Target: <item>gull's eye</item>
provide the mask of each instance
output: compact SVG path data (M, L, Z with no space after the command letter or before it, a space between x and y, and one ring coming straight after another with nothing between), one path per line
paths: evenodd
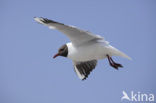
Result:
M61 49L58 51L63 51L63 49Z

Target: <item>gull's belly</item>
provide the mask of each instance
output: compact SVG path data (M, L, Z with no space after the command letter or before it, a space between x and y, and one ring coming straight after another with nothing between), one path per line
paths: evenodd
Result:
M72 48L72 52L69 52L68 58L69 58L76 61L86 61L96 59L96 60L103 59L106 57L106 53L104 52L105 50L104 51L104 46L95 44L93 45L80 47L78 48Z

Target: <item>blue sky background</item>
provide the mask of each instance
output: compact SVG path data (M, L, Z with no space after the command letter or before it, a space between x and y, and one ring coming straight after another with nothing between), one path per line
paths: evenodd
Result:
M76 0L78 1L70 0L0 0L0 13L1 11L0 20L0 103L117 103L121 102L122 91L125 90L128 94L131 91L145 93L152 93L156 95L156 85L155 81L156 75L156 60L155 56L156 50L155 42L156 34L156 0ZM53 31L44 26L37 23L33 20L33 16L44 17L64 23L76 26L82 29L87 30L100 35L110 42L110 44L129 55L133 59L132 61L119 57L113 57L116 62L121 63L124 67L117 71L109 66L108 60L100 60L95 70L90 75L88 79L84 81L79 80L73 69L73 66L71 60L61 57L54 59L52 57L57 51L59 47L69 41L69 40L66 36L59 32L54 30Z

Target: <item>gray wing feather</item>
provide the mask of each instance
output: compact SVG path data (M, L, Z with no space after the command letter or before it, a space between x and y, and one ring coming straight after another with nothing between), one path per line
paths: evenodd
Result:
M97 64L97 60L90 60L92 61L80 62L74 62L74 69L80 79L85 80L93 69L95 69L95 68Z

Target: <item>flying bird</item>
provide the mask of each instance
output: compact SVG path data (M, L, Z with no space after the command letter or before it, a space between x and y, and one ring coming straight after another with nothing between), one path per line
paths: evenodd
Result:
M46 18L38 17L34 17L34 20L41 24L42 24L49 27L51 29L55 29L65 34L71 41L71 42L65 44L59 48L58 53L53 56L53 58L57 58L55 57L60 56L66 57L72 60L74 67L74 69L76 73L81 80L85 80L93 69L96 67L97 63L98 60L107 58L110 65L111 66L116 69L120 68L118 67L124 67L120 64L115 62L112 58L112 56L119 56L124 57L128 59L132 59L130 57L125 54L109 44L109 42L99 35L94 35L93 33L86 31L80 29L74 26L65 25L65 24L50 20Z

